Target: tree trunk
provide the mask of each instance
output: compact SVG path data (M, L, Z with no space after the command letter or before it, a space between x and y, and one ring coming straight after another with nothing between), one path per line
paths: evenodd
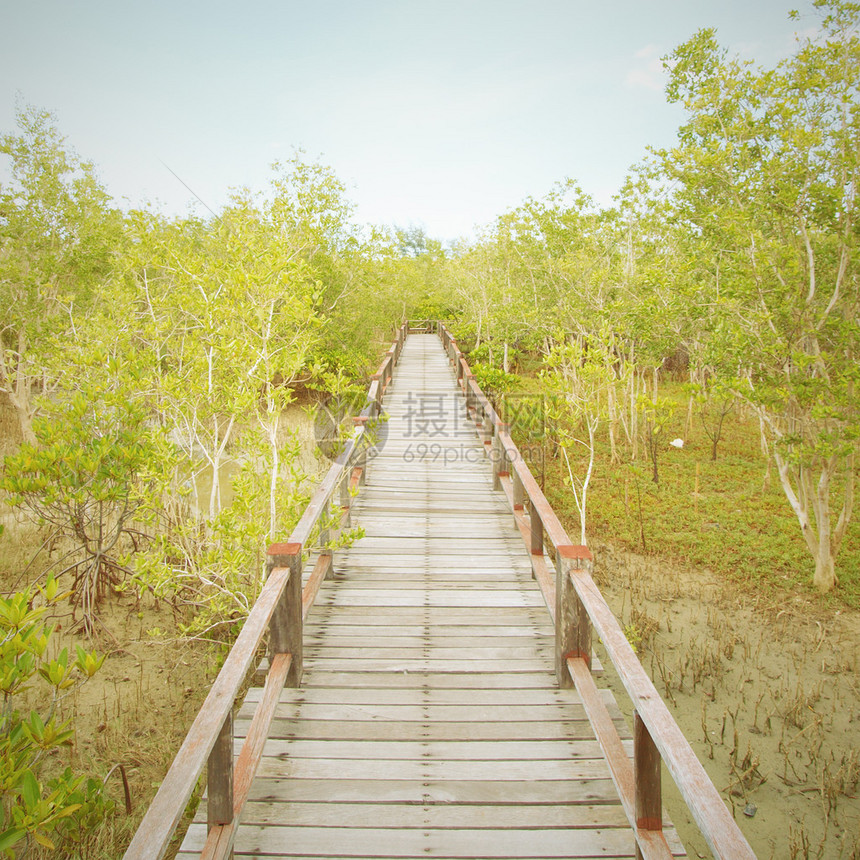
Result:
M828 547L826 553L820 553L816 559L815 569L813 582L817 589L822 592L828 592L835 587L837 581L835 573L835 561Z
M9 400L15 411L19 426L23 442L33 445L37 445L37 439L33 427L32 411L29 402L29 397L24 398L20 397L16 394L9 394Z
M277 440L280 416L278 412L266 428L272 457L272 464L270 473L269 504L270 521L269 528L269 539L273 541L277 540L277 489L280 470L279 454Z
M810 466L793 467L776 451L775 456L782 487L799 522L802 534L815 563L813 583L822 593L835 587L837 581L835 573L835 556L831 539L830 504L830 485L836 461L834 457L822 464L816 487Z
M610 457L612 465L621 462L617 451L616 432L618 420L617 411L616 394L614 384L610 384L607 393L607 402L608 424L610 447Z
M26 344L23 332L19 332L17 352L10 351L14 358L13 366L7 365L7 354L0 342L0 386L0 391L5 391L11 405L15 411L23 442L35 445L37 441L33 428L31 401L31 379L23 370L23 357Z

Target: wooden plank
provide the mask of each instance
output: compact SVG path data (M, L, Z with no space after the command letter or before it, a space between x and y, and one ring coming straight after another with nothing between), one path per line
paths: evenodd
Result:
M482 591L468 592L437 589L422 592L414 589L392 589L386 593L381 590L343 588L329 590L321 599L321 605L333 607L345 606L358 607L364 606L379 607L393 606L407 607L412 606L445 608L449 607L486 608L519 607L541 607L545 605L542 595L519 592L513 590L503 591Z
M347 619L345 623L355 623L354 619L367 618L383 624L393 619L401 618L412 623L427 623L433 626L439 623L468 625L471 619L477 623L496 624L512 622L546 623L546 613L542 607L486 607L482 608L468 607L435 607L431 605L426 607L420 606L382 606L378 607L344 606L338 607L338 619ZM320 603L319 610L326 608Z
M305 661L306 668L329 670L341 669L351 671L381 671L407 673L414 672L454 673L459 674L470 671L491 672L501 671L508 672L518 671L525 672L541 671L545 666L545 662L539 658L531 659L485 660L436 660L432 658L380 658L328 659L324 657L315 657Z
M536 720L525 722L444 721L401 722L385 721L315 720L299 717L295 719L274 719L269 737L312 740L365 740L412 741L419 739L424 742L439 741L488 741L492 740L507 741L572 740L593 738L593 732L584 712L579 719ZM236 737L242 737L250 723L250 714L244 717L241 711L235 722ZM615 727L623 737L628 732L623 717L619 716Z
M396 579L398 591L408 590L423 591L429 587L429 572L384 567L380 565L365 568L359 573L355 567L347 568L335 565L334 571L339 583L339 590L346 587L352 590L378 590L381 586ZM446 570L433 572L433 586L445 590L457 590L467 593L473 591L506 591L514 589L532 591L525 577L515 578L508 570L494 574L483 569L480 576L462 571L453 571L449 568Z
M526 706L408 705L359 704L353 705L312 704L295 703L278 705L275 717L282 719L334 720L412 722L422 723L431 719L446 722L467 722L475 720L500 723L541 721L554 718L558 720L585 718L585 712L582 706L567 705L564 709L551 710L553 706Z
M525 637L508 640L495 640L499 644L476 645L462 642L462 637L451 637L434 639L423 644L401 637L387 639L381 638L372 639L374 646L357 650L354 643L341 636L317 640L308 649L309 655L338 659L347 659L359 655L363 658L372 657L390 657L396 654L401 658L407 657L414 658L426 657L445 660L468 659L494 660L543 658L553 654L551 641L530 640Z
M520 706L556 707L562 710L569 706L580 706L582 702L581 696L572 689L563 690L558 688L508 690L468 688L464 689L406 688L350 688L305 687L298 689L282 689L280 695L279 706L294 704L306 705L313 704L377 704L443 706L456 705L513 707ZM261 697L260 688L250 688L244 702L251 704L265 697L265 692Z
M460 829L467 827L484 829L525 828L539 828L544 829L626 827L628 822L618 805L587 803L569 803L565 805L485 804L379 803L272 802L258 801L246 805L247 820L257 825L319 826L322 820L336 821L341 827L363 827L372 821L375 828Z
M243 829L243 853L255 856L277 854L287 844L292 855L360 857L399 857L448 856L462 858L526 858L531 857L632 858L632 836L627 829L522 830L396 829L385 831L384 838L373 828L307 827L255 827L247 824ZM205 829L200 825L192 825L188 832L187 847L193 851L205 839Z
M567 762L594 759L602 760L602 751L596 740L580 739L498 741L494 740L428 741L411 739L402 741L325 739L319 740L269 738L265 744L265 755L292 760L312 759L320 761L361 761L368 765L376 761L429 763L434 762L454 763L459 762L500 764L504 762ZM624 745L628 756L633 754L632 741ZM237 740L236 749L241 748L241 741Z
M337 617L330 617L320 624L316 617L304 626L307 647L316 647L329 641L336 642L340 640L355 642L355 637L367 637L372 641L405 640L421 634L413 625L380 625L371 618L365 618L363 623L338 623ZM552 643L553 633L551 626L528 623L502 626L490 624L481 625L481 640L508 642L533 638L542 644ZM450 623L437 625L429 629L430 642L474 642L474 625ZM473 634L467 637L468 631Z
M280 778L258 778L254 784L250 800L268 802L275 801L366 802L370 799L379 802L426 804L437 803L490 804L524 806L528 804L547 805L582 803L618 803L612 780L607 776L603 778L592 778L556 780L539 779L526 781L510 780L502 783L495 780L371 779L327 779L311 778L299 781Z
M538 779L549 780L590 779L604 779L608 772L603 757L544 761L402 761L398 759L384 759L365 761L354 761L350 759L301 759L264 757L260 763L259 776L278 777L284 779L362 779L487 780L501 782Z
M538 661L553 654L550 645L540 646L534 643L525 642L518 647L510 646L501 648L463 647L449 648L440 644L394 648L383 643L380 647L369 647L358 649L354 647L340 647L327 643L317 646L309 655L309 659L317 658L329 660L378 659L403 661L425 659L460 663L477 661L491 662L503 667L505 662Z
M553 685L552 673L470 673L458 674L450 673L438 674L414 672L404 674L399 673L350 672L317 670L306 675L303 684L304 689L323 687L350 689L365 687L414 688L454 689L458 688L515 690L520 689L543 689Z

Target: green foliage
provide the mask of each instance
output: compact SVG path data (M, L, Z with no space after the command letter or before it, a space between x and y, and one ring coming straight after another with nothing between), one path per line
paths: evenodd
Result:
M478 361L471 366L472 371L479 386L492 401L496 401L504 394L511 391L518 384L518 377L501 369Z
M72 543L71 559L67 555L62 573L72 573L71 597L74 605L82 607L84 627L92 633L96 605L110 587L118 585L125 570L119 559L123 539L145 495L156 481L155 471L167 455L161 434L149 427L149 407L141 391L129 384L134 380L134 356L119 359L96 350L79 360L77 387L54 397L47 403L35 425L37 444L24 443L17 452L6 458L0 486L8 495L8 504L25 509L37 522L48 525Z
M667 441L684 433L684 392L680 386L666 385L663 395L675 401L676 408L664 430L664 444L660 451L660 484L651 481L650 463L613 465L606 437L598 437L589 513L590 539L706 569L766 596L785 598L785 591L804 601L812 597L814 589L804 565L808 553L778 481L768 480L765 460L761 452L758 420L746 410L738 409L726 416L718 461L711 460L711 441L699 422L695 421L682 449L673 448ZM823 605L860 607L860 522L853 520L848 527L839 586ZM566 471L562 460L548 458L545 494L567 527L574 528L580 514L564 481Z
M669 397L660 397L654 398L641 394L637 401L637 411L645 418L645 438L646 446L652 466L652 480L655 484L659 483L658 461L660 453L668 443L666 428L674 413L677 404Z
M737 380L736 392L755 408L772 445L780 480L815 563L814 581L824 591L836 584L834 564L852 514L854 464L860 431L857 391L860 332L857 325L858 293L851 285L856 275L856 231L860 133L860 6L838 0L814 4L824 14L821 34L801 42L795 55L769 71L729 57L718 45L713 31L704 30L676 49L671 58L669 99L684 106L687 116L676 147L661 154L660 171L675 184L675 220L686 229L692 251L709 271L701 299L709 325L702 335L706 360L723 377ZM851 478L836 493L840 470Z
M0 692L3 696L0 725L0 853L9 858L29 856L36 845L54 852L61 849L78 850L87 843L94 829L113 809L113 804L103 794L102 781L74 774L70 768L51 775L47 754L73 742L74 732L67 722L59 723L56 712L58 702L95 674L105 658L78 646L74 660L66 647L56 653L53 627L43 620L48 607L63 598L55 579L49 578L38 596L29 589L0 599ZM51 696L47 708L21 710L21 702L32 700L36 683Z
M27 106L17 110L19 133L0 136L0 155L9 159L10 184L0 187L0 390L7 395L18 416L23 439L33 443L32 418L38 407L30 401L37 379L42 388L54 386L56 380L45 372L53 341L73 329L73 315L92 305L95 287L110 271L120 240L120 215L108 206L108 196L96 179L93 165L80 159L68 146L56 128L53 114Z
M691 383L685 389L696 404L698 415L702 428L712 442L711 459L716 461L719 443L722 435L722 431L725 420L736 409L737 399L735 392L738 382L728 382L718 379L707 381L703 384Z
M253 426L249 426L240 441L245 457L230 479L230 503L223 506L213 519L203 522L180 499L163 506L155 498L152 505L139 511L140 518L151 526L154 536L149 546L122 559L132 573L126 585L168 601L175 607L182 632L186 635L222 643L230 643L239 631L265 580L265 547L271 540L269 535L271 451L266 438ZM286 475L279 473L274 500L281 521L287 529L293 525L308 499L304 475L297 466L299 443L292 434L277 449L278 462L286 465Z

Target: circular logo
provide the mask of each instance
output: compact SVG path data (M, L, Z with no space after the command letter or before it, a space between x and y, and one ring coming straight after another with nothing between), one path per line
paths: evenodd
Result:
M367 404L365 392L347 393L328 395L317 405L314 422L314 430L315 442L325 457L333 462L342 453L354 430L355 424L353 419L359 415ZM367 457L372 458L378 455L384 446L388 435L388 415L384 411L381 416L367 420L365 438L368 442Z

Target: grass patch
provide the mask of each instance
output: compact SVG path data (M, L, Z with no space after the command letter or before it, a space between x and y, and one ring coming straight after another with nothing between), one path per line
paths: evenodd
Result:
M636 463L611 464L606 423L602 424L588 504L588 532L591 539L612 542L638 552L708 568L718 574L767 593L798 591L821 600L823 605L860 607L860 523L856 516L851 524L837 559L838 589L823 597L811 586L814 564L802 538L798 524L779 483L774 466L768 473L766 461L760 450L758 419L736 412L727 417L716 461L711 461L711 442L696 418L685 437L686 402L679 386L664 385L662 392L679 403L659 450L660 484L654 484L644 444ZM571 534L578 533L578 514L569 491L563 484L564 466L547 445L543 472L547 497ZM673 448L668 441L684 437L684 448ZM576 464L584 474L586 459Z

